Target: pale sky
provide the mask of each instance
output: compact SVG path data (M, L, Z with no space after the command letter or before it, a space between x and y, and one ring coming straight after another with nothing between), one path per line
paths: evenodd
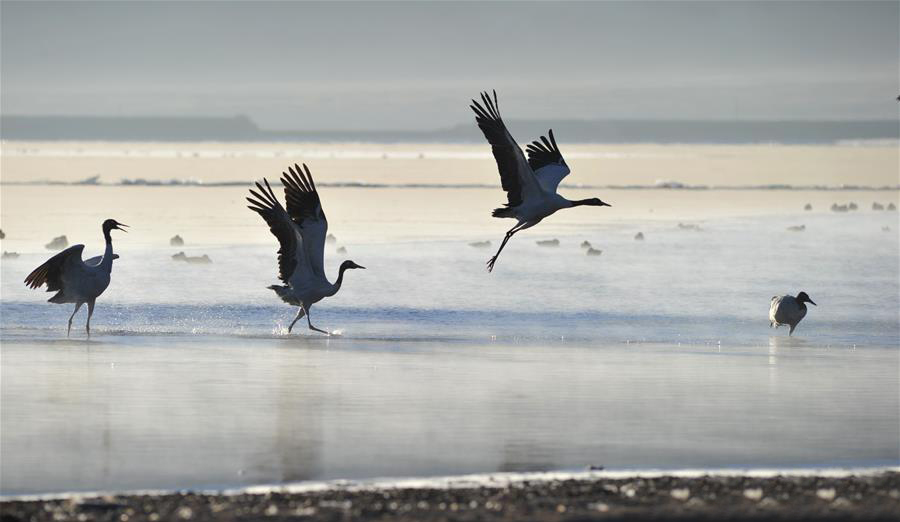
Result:
M471 121L467 101L482 89L497 88L507 119L897 119L900 88L900 2L749 2L446 3L84 2L3 2L0 7L0 108L4 114L80 115L248 115L266 129L434 129Z

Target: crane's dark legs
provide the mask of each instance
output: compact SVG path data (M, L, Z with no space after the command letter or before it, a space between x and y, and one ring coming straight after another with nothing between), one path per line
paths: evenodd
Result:
M71 336L70 335L72 323L74 316L76 315L83 303L79 302L77 302L74 310L68 321L67 337Z
M94 300L87 302L88 306L88 316L86 326L87 337L90 338L90 320L93 313L95 302Z
M305 310L306 316L308 321L308 325L310 329L330 336L329 332L320 329L313 326L311 323L310 317L309 310Z
M519 223L507 232L505 237L500 246L496 254L488 261L487 266L488 271L491 272L500 254L505 246L509 240L515 233L521 229L522 223Z
M290 333L293 327L297 321L305 315L305 311L302 306L301 306L295 318L294 319L291 323L288 329L288 333Z

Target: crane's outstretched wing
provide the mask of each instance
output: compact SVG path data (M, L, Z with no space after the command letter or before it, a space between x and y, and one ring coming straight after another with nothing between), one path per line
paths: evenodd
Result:
M30 273L24 281L27 286L34 289L46 284L48 292L63 290L67 279L66 275L84 269L82 258L84 244L78 244L70 247L58 253Z
M548 133L550 137L541 136L540 141L536 140L527 146L528 162L543 189L548 192L555 193L562 179L571 173L560 152L551 128Z
M247 207L256 212L265 220L274 236L278 239L280 246L278 253L279 273L279 279L288 285L297 271L299 275L309 274L308 263L304 257L304 252L302 246L302 239L298 233L291 218L276 198L267 180L263 178L265 188L257 181L256 186L260 192L249 189L254 198L246 197L247 201L251 204Z
M289 173L283 173L281 180L284 186L288 214L299 229L302 238L305 255L314 274L325 279L324 266L324 250L328 227L327 221L312 176L305 163L302 170L296 163L293 168L289 167Z
M485 91L481 95L483 106L473 99L471 107L476 114L476 122L487 140L492 146L492 151L498 166L503 190L507 192L508 201L507 206L512 207L520 205L525 199L539 194L540 188L533 172L520 148L508 131L499 114L495 90L493 100Z

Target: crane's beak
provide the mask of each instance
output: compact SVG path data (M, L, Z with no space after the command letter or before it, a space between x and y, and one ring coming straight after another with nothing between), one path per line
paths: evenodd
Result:
M356 268L361 269L366 269L366 267L359 265L357 265Z
M120 227L127 227L129 226L121 223L116 222L116 229L120 230L127 233L128 231Z
M817 306L815 302L810 299L808 299L808 302L814 305L815 306Z

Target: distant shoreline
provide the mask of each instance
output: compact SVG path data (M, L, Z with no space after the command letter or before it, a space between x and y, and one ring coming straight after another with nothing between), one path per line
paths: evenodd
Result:
M538 521L614 519L645 520L667 519L792 520L895 520L900 514L900 473L895 467L858 470L807 470L755 472L725 471L661 472L501 473L432 479L360 482L316 482L282 486L260 486L228 491L97 493L6 498L1 503L4 521L83 519L143 521L174 520L213 521L271 517L275 519L368 520L534 520Z
M853 185L837 186L815 185L691 185L673 182L647 185L621 185L561 184L560 188L572 190L664 190L687 191L788 191L867 192L900 191L900 185L890 186L869 186ZM141 178L133 179L124 178L118 181L109 182L101 181L98 176L75 181L52 180L16 181L0 181L0 186L67 186L90 187L201 187L211 188L247 186L247 180L206 182L192 179L149 180ZM367 183L348 181L320 182L317 186L334 188L375 189L478 189L496 190L499 185L485 184L396 183ZM281 186L280 182L272 181L272 186Z
M483 138L474 123L461 123L431 130L387 129L357 130L262 129L248 117L240 115L230 117L74 116L2 115L0 119L0 136L3 140L80 141L136 141L309 142L428 143L483 143ZM570 143L651 144L829 144L900 139L900 124L895 120L620 120L509 120L507 124L514 135L535 139L553 127L558 138Z

